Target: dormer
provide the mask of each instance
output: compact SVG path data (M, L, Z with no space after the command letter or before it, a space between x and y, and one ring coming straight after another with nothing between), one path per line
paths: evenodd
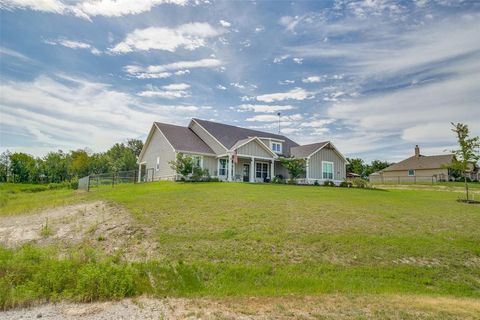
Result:
M274 153L279 154L283 154L283 145L285 141L285 140L275 138L267 137L260 137L258 138L274 152Z

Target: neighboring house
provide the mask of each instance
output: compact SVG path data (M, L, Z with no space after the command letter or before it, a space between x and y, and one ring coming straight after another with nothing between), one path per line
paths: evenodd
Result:
M280 176L288 179L288 172L279 161L279 157L289 157L302 158L306 160L306 171L303 178L306 183L322 182L327 179L338 183L346 179L346 158L328 141L300 146L295 142L284 136L198 119L192 119L187 127L155 122L152 127L139 157L139 178L149 181L156 180L175 180L178 176L170 166L169 162L175 159L178 152L192 156L196 165L208 170L211 176L227 181L262 182Z
M375 182L422 182L420 181L427 182L446 181L452 179L451 170L446 167L451 165L455 157L453 154L426 156L421 154L418 145L416 145L414 155L404 160L394 164L384 169L369 176L370 181Z

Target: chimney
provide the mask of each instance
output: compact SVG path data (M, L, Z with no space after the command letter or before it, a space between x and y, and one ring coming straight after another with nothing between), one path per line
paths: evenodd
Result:
M415 148L415 156L418 157L420 156L420 150L418 145L416 145Z

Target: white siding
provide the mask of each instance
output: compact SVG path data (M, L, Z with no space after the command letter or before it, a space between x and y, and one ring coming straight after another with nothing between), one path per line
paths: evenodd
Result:
M150 141L146 147L145 151L140 162L142 163L146 163L146 170L153 169L153 179L156 180L169 179L173 179L176 173L170 167L168 162L174 160L176 155L173 149L169 143L160 131L156 128L155 128ZM159 166L159 170L156 169L157 157L161 158L160 159Z
M242 146L237 149L237 153L240 155L246 155L259 157L268 158L272 158L271 154L265 150L265 148L260 145L258 141L254 140Z

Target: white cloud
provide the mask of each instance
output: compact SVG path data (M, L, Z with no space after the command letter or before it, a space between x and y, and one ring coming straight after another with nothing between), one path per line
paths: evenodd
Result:
M222 90L226 90L227 88L226 87L219 84L216 86L217 89Z
M250 104L243 104L238 106L238 111L248 111L259 112L272 113L284 110L289 110L294 109L294 107L290 105L270 105Z
M321 77L319 76L310 76L306 78L304 78L303 77L302 82L307 83L316 83L321 82Z
M184 83L177 83L175 84L171 84L163 86L161 87L165 90L185 90L191 87L189 86L191 85Z
M297 128L282 128L281 131L282 134L290 134L297 133L301 131L301 129Z
M45 43L52 45L59 45L72 49L86 49L90 50L91 53L95 55L100 55L101 51L91 45L87 43L68 39L60 38L61 39L53 40L46 40Z
M312 120L304 122L300 125L301 127L320 128L324 127L324 126L332 123L336 120L332 119L321 119L319 120Z
M124 40L109 50L114 53L128 53L134 51L165 50L164 51L174 52L179 48L190 50L205 46L207 39L220 35L222 31L214 29L209 23L188 23L180 26L174 29L170 28L151 27L144 29L137 29L127 35Z
M188 0L137 0L133 1L127 0L87 0L74 2L58 0L3 0L0 4L0 8L10 10L18 9L25 10L27 9L37 11L47 12L59 14L72 14L78 17L89 19L94 16L120 17L126 15L137 14L149 11L154 7L163 4L173 4L183 6L187 4Z
M41 76L31 81L2 81L0 88L2 95L2 114L0 121L2 127L7 126L13 135L25 133L25 128L29 128L30 143L37 145L48 146L53 150L60 148L67 149L90 147L95 151L104 150L115 142L122 141L128 138L144 136L148 131L153 121L165 121L176 123L186 120L185 111L196 112L195 106L171 105L149 104L130 94L112 89L108 84L91 82L86 80L63 76L49 77ZM8 147L15 151L16 147L2 144L2 148Z
M153 65L145 67L140 66L136 65L128 65L124 67L124 71L133 76L140 78L166 78L172 76L171 72L175 72L176 75L179 75L191 72L187 69L200 68L209 68L218 67L222 65L222 61L215 59L200 59L202 60L186 61L181 61L168 64L160 65Z
M237 82L233 82L229 84L232 86L240 89L245 89L245 86Z
M302 64L303 62L303 58L293 58L292 60L297 64Z
M280 119L277 115L264 114L262 115L256 115L252 117L246 119L246 121L255 122L276 122ZM297 121L301 120L303 118L302 115L298 114L294 114L294 115L285 116L281 116L280 118L285 124L285 120L288 124L288 122Z
M254 30L255 33L259 33L264 31L266 29L262 26L258 27L257 26Z
M310 92L309 92L302 88L297 87L287 92L275 93L260 95L255 98L259 101L270 103L276 101L282 101L291 99L294 100L302 100L306 99L310 96Z
M282 81L277 82L281 85L292 84L296 82L293 80L287 80L289 79Z
M273 61L273 63L280 63L284 60L290 57L290 55L284 55L276 57L275 57Z
M156 97L169 99L173 99L189 97L191 95L185 90L191 87L190 85L185 83L176 83L178 84L173 84L162 86L161 89L150 85L147 90L140 92L136 95L144 97Z
M223 27L227 28L231 26L231 23L225 20L220 20L219 22Z
M27 61L32 61L32 59L18 52L5 47L0 47L0 55L4 55Z

